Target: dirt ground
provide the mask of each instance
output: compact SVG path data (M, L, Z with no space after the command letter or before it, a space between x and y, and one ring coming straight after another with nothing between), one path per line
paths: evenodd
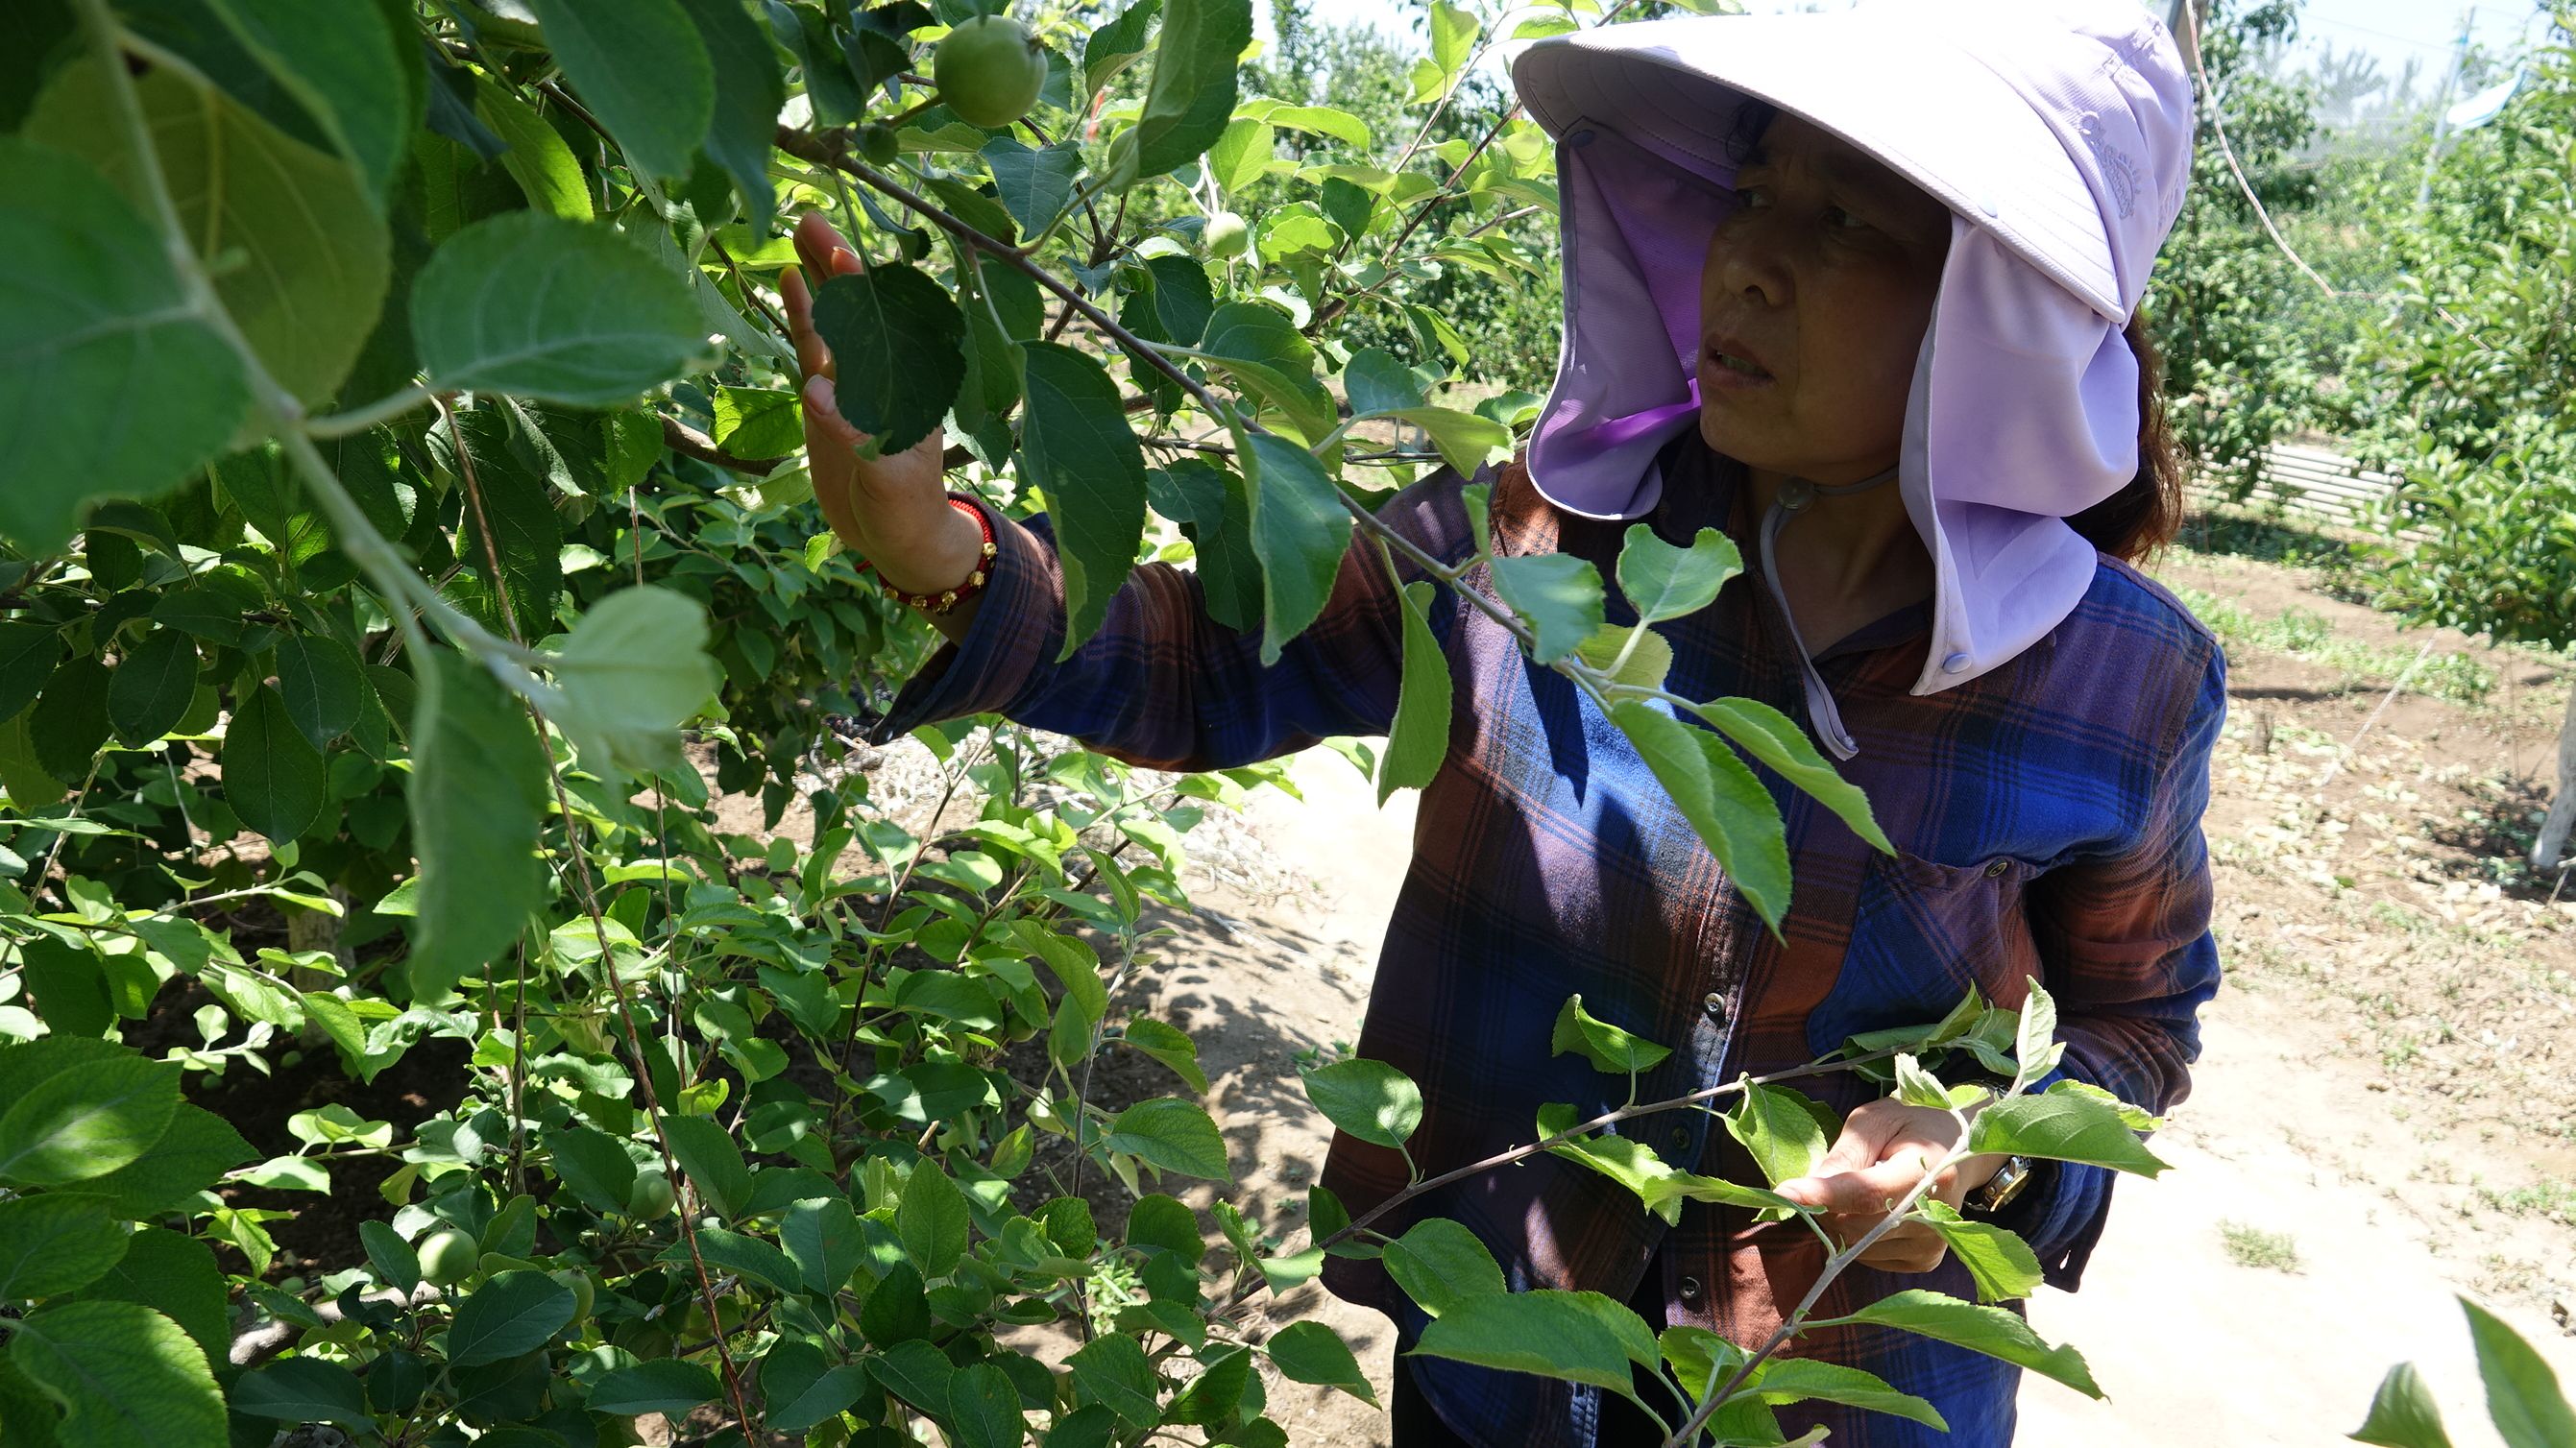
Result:
M2044 1291L2031 1310L2043 1334L2084 1348L2110 1400L2097 1404L2043 1381L2026 1388L2021 1443L2105 1448L2336 1443L2359 1422L2385 1369L2403 1359L2422 1367L2462 1448L2495 1443L2455 1293L2469 1293L2523 1331L2576 1389L2576 896L2515 864L2547 799L2567 681L2562 661L2415 630L2334 596L2311 570L2181 549L2157 569L2228 637L2234 699L2210 816L2227 987L2208 1012L2195 1089L2157 1143L2175 1169L2156 1181L2124 1181L2108 1233L2078 1294ZM1240 1178L1233 1199L1290 1228L1329 1137L1296 1088L1293 1053L1355 1035L1381 931L1410 852L1409 795L1380 810L1349 763L1320 749L1296 763L1306 804L1264 793L1242 821L1212 821L1222 879L1191 878L1197 913L1177 920L1165 963L1130 985L1131 1004L1180 1023L1198 1039ZM1348 1396L1280 1382L1271 1397L1300 1445L1383 1445L1383 1420ZM1383 1390L1391 1342L1384 1322L1310 1292L1281 1310L1319 1315L1349 1336Z

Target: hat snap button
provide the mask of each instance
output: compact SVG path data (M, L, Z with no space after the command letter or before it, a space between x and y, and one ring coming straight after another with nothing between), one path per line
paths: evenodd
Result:
M1944 672L1954 675L1966 672L1971 662L1969 655L1963 652L1951 653L1944 660L1942 666Z
M1568 145L1577 148L1585 147L1595 139L1595 132L1587 128L1569 134L1565 139Z
M1678 1295L1684 1302L1695 1302L1700 1298L1702 1291L1701 1283L1695 1277L1682 1277L1677 1284Z
M1999 216L2000 209L1998 204L1992 197L1980 197L1978 203L1980 210L1987 216L1991 218Z
M1783 509L1793 512L1802 510L1811 504L1817 495L1814 483L1804 479L1791 479L1783 485L1778 497L1778 503Z

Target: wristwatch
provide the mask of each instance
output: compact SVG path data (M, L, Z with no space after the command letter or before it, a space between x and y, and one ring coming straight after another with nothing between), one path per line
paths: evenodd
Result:
M2024 1191L2035 1173L2032 1160L2015 1154L2007 1158L1994 1175L1966 1196L1964 1205L1979 1215L1991 1216L1999 1212Z

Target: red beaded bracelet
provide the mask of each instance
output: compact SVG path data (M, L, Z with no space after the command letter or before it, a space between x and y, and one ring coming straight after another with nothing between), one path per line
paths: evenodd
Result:
M974 519L982 535L978 565L960 586L935 594L909 594L888 585L886 591L900 603L928 613L947 614L958 604L980 592L986 584L998 549L992 525L981 509L961 499L951 497L946 500L950 506ZM874 572L872 562L860 561L857 569L863 573Z

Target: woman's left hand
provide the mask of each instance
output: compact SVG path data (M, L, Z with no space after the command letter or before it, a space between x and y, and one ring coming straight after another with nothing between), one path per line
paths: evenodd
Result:
M1883 1098L1863 1105L1846 1118L1843 1129L1812 1175L1780 1183L1776 1190L1790 1200L1826 1209L1825 1226L1846 1246L1876 1226L1931 1168L1947 1156L1960 1137L1959 1122L1950 1113ZM1926 1223L1906 1222L1887 1231L1859 1259L1860 1263L1891 1272L1926 1272L1938 1267L1946 1254L1945 1240ZM1929 1193L1954 1208L2002 1167L2004 1156L1988 1154L1967 1156L1937 1177Z

